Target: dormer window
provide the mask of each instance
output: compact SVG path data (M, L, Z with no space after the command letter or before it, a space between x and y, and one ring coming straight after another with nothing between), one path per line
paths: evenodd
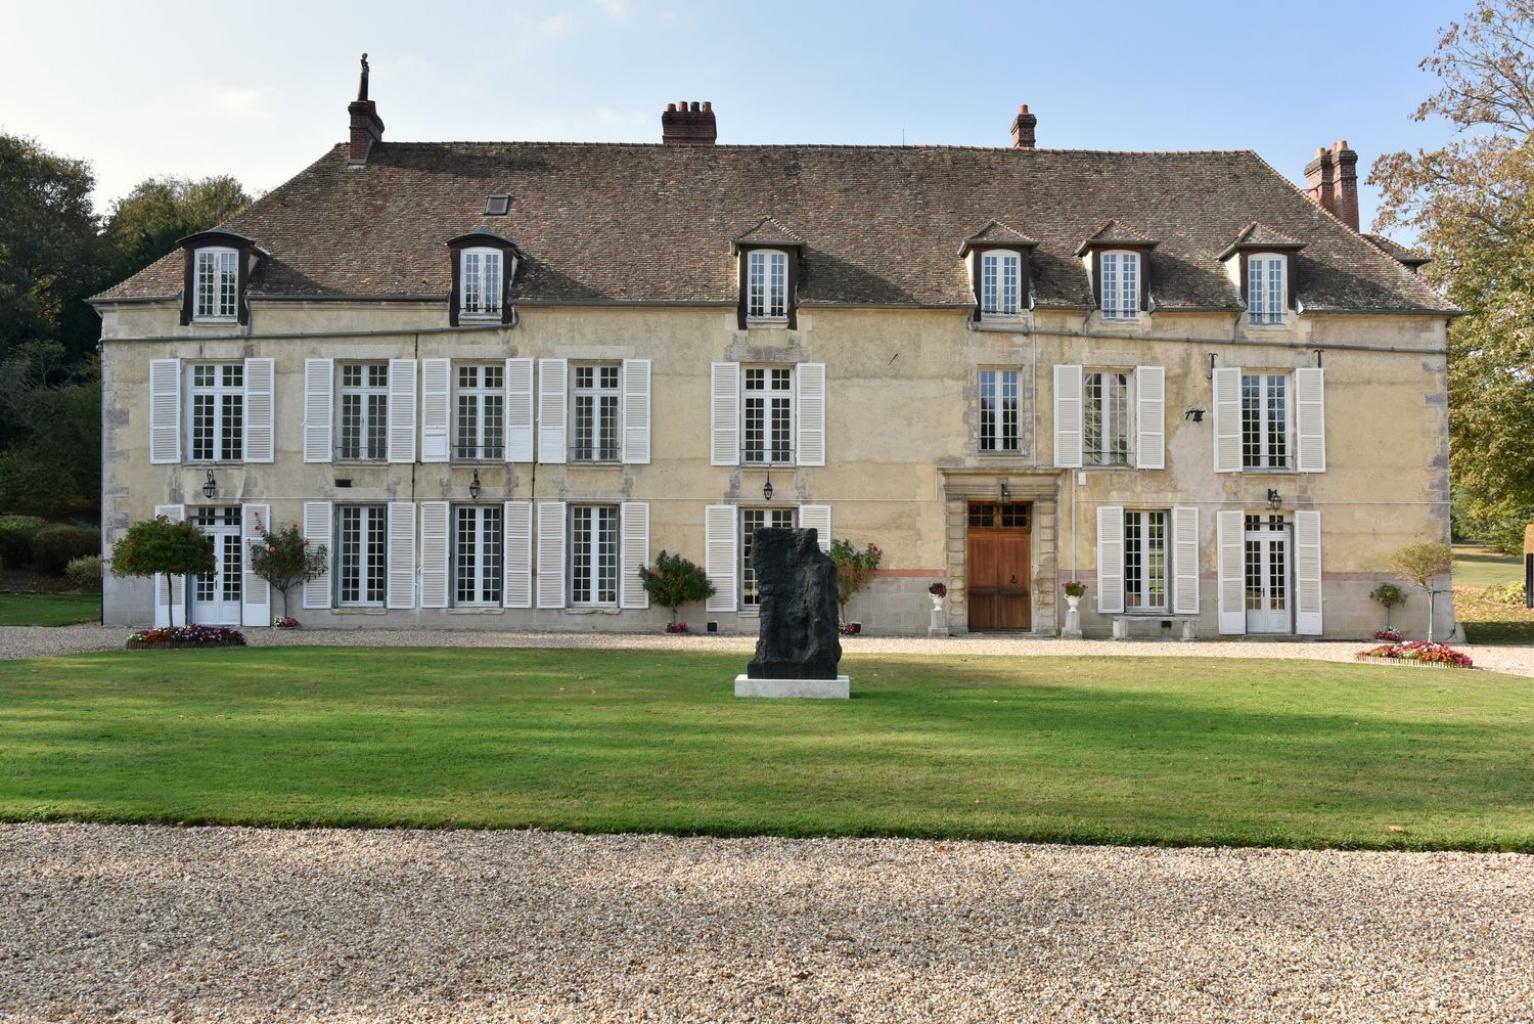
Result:
M1021 254L1013 250L992 250L981 253L981 273L980 306L982 318L1015 318L1020 314L1021 302Z
M744 233L731 239L731 255L737 262L737 327L742 330L754 327L780 327L797 330L798 289L801 284L805 242L794 232L770 216L764 218Z
M512 303L512 290L521 254L511 240L481 229L448 241L453 282L448 307L450 325L456 326L465 321L477 324L491 323L512 324L515 318Z
M267 255L248 237L223 229L214 229L183 237L179 242L184 254L184 272L181 308L179 321L182 325L248 323L247 289L251 278Z
M1259 253L1247 256L1247 305L1249 322L1255 325L1277 325L1283 323L1287 309L1287 287L1286 276L1288 257L1271 253Z
M461 257L461 280L459 313L462 318L499 319L502 311L502 254L499 250L487 248L470 248L463 251Z
M1150 255L1159 242L1146 233L1122 221L1108 220L1076 248L1075 255L1081 260L1092 289L1092 298L1101 319L1106 322L1123 323L1138 320L1141 311L1150 309Z
M1138 317L1140 302L1140 256L1138 252L1123 250L1103 251L1100 257L1101 279L1101 309L1103 318L1110 320L1132 320Z
M224 247L204 247L195 251L195 281L196 293L194 319L198 321L233 321L237 318L238 304L238 270L239 254L235 249Z
M768 249L754 249L747 253L747 322L764 322L769 323L786 322L788 317L788 256L786 252Z
M991 220L977 232L962 241L956 255L965 262L975 298L975 306L970 316L972 322L1019 320L1024 308L1030 306L1030 255L1037 242L1013 228L996 220Z
M1298 254L1306 244L1258 222L1252 222L1240 231L1233 242L1218 255L1233 283L1238 287L1240 298L1247 311L1247 323L1251 326L1283 326L1290 308L1297 308L1296 273Z

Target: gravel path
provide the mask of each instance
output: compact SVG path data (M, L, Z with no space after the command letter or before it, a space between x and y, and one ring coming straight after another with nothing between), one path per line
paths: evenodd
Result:
M880 840L736 840L518 832L281 831L25 824L0 826L0 1021L450 1022L545 1021L1497 1021L1534 1021L1534 857L1507 855L1131 849Z

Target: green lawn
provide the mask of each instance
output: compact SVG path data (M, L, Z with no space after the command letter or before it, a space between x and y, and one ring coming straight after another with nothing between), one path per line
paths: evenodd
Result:
M1524 580L1523 561L1522 556L1497 554L1478 546L1454 544L1453 579L1456 587L1469 587L1482 588L1509 583L1520 583Z
M100 596L92 594L28 593L0 593L0 626L55 626L86 622L98 622L100 618Z
M467 649L266 648L216 651L126 652L0 663L0 818L294 825L530 826L582 830L729 834L962 836L1091 842L1534 849L1534 681L1493 675L1302 662L1127 658L848 658L857 697L849 702L736 701L728 692L743 655Z
M1479 644L1506 645L1534 645L1534 611L1520 605L1488 600L1483 595L1488 586L1523 582L1522 557L1517 555L1500 555L1470 545L1455 545L1453 575L1456 618L1464 625L1468 642Z

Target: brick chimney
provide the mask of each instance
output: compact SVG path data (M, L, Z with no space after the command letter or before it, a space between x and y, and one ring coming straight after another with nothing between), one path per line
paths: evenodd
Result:
M1357 155L1343 139L1333 143L1330 149L1323 147L1317 148L1315 157L1305 166L1307 197L1356 231L1359 227L1359 213L1357 183Z
M349 104L350 124L350 164L354 166L364 165L373 145L382 141L385 125L377 115L375 103L368 98L369 80L369 68L367 54L363 52L361 60L360 82L357 100Z
M1027 105L1023 104L1019 106L1019 111L1011 126L1011 133L1013 141L1013 148L1026 149L1035 149L1035 132L1037 121L1036 116L1031 114Z
M668 104L662 115L662 142L667 145L714 146L717 136L716 119L710 102L682 101L677 103Z

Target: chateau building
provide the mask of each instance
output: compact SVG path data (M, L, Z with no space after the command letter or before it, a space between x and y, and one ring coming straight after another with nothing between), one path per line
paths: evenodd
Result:
M668 105L658 145L388 141L365 79L344 142L246 210L92 300L103 318L103 531L109 548L133 521L157 514L192 521L216 538L217 572L172 586L109 577L105 621L267 624L282 607L248 567L248 545L263 523L298 523L330 563L294 603L306 626L653 631L669 614L649 604L637 570L664 549L705 565L715 596L685 614L694 629L755 630L754 530L799 525L884 551L880 574L850 609L869 633L926 633L931 583L946 582L948 629L1058 635L1065 623L1064 583L1080 580L1086 634L1367 636L1382 620L1370 597L1400 545L1449 537L1445 334L1454 309L1414 274L1421 257L1358 229L1356 154L1342 142L1316 152L1300 190L1254 152L1117 152L1038 149L1035 117L1022 107L1006 147L719 145L710 104Z

